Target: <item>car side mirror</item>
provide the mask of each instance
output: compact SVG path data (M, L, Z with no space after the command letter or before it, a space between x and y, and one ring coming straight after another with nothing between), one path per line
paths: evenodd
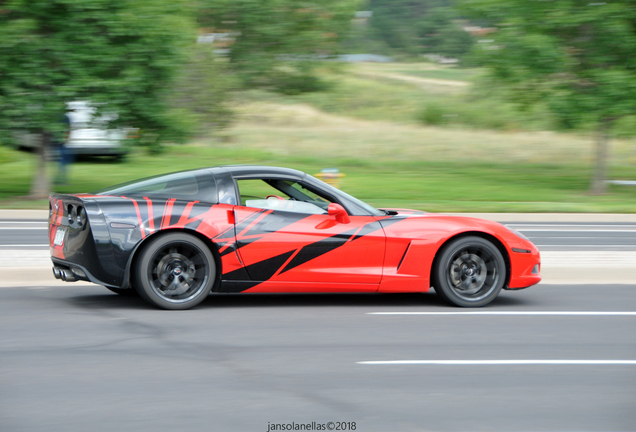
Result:
M330 203L328 206L328 215L335 216L336 221L340 223L344 223L345 224L350 222L349 216L344 208L340 204L334 203Z

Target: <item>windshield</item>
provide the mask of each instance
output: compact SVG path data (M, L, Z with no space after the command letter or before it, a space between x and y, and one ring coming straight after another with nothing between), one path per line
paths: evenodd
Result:
M345 199L371 215L378 216L384 216L385 214L383 211L379 210L368 204L322 181L315 178L316 177L310 177L314 180L321 183L321 188L337 196L344 197Z

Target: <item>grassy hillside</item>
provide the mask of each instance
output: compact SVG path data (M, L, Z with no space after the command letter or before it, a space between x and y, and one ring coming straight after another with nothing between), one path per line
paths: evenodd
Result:
M314 173L323 168L336 167L346 174L341 188L376 206L413 208L434 211L611 212L636 212L636 187L612 186L608 196L598 197L588 195L593 149L593 136L516 129L486 130L448 122L438 126L423 125L420 118L423 104L435 101L448 111L456 103L466 112L478 112L485 117L495 118L487 104L480 109L479 97L472 95L473 102L460 102L471 95L469 89L478 71L433 68L429 65L389 65L356 65L344 71L324 70L323 77L330 85L325 92L290 97L259 91L244 92L235 108L239 120L224 134L226 139L194 142L189 145L168 147L163 155L150 156L140 150L133 153L123 165L97 160L76 163L70 169L70 184L56 189L62 192L87 192L113 184L159 173L221 164L252 163L287 166ZM28 194L34 163L33 156L2 149L0 156L0 199L3 207L45 206L41 203L26 204L16 197ZM612 140L609 178L636 180L636 140ZM509 117L520 122L520 115L511 111ZM462 82L468 85L454 85L447 82ZM50 165L50 174L54 175L55 165ZM500 110L506 110L491 98ZM417 79L433 80L421 83Z

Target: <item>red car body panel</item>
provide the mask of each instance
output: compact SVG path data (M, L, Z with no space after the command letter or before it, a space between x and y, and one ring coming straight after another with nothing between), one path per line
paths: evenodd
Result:
M385 245L385 236L381 226L374 216L350 216L350 222L345 224L336 222L334 216L320 215L310 215L279 229L275 226L269 228L266 221L268 212L255 218L254 222L242 229L241 220L249 219L255 210L244 207L236 207L237 224L236 241L239 246L238 252L252 279L260 279L257 274L251 274L249 267L267 257L281 256L282 265L267 279L270 283L281 282L290 290L289 283L305 282L325 284L356 284L361 286L355 290L376 291L382 277ZM255 234L250 234L252 227L260 225ZM368 232L362 234L366 228Z
M512 289L528 287L539 282L540 255L538 249L530 242L498 223L484 220L399 209L383 215L358 215L350 213L344 222L329 214L304 214L249 207L230 202L206 202L173 198L158 199L145 196L79 195L52 195L50 202L49 234L51 255L57 265L72 267L76 265L87 273L91 281L113 287L128 287L128 276L137 251L161 233L177 230L194 233L209 242L218 259L220 291L255 293L277 292L427 292L431 286L431 274L437 256L446 243L462 235L474 235L486 238L500 249L508 267L506 288ZM90 232L97 251L85 251L87 239L78 235L83 226L73 228L70 212L79 212L83 207L90 217ZM62 245L54 245L57 230L64 226L78 238L68 246L68 237ZM118 265L93 270L92 260L104 262L111 257Z
M447 241L460 235L476 234L481 236L485 235L497 241L505 250L510 266L508 288L522 288L538 283L541 279L540 274L532 274L533 267L540 263L539 251L531 242L518 237L500 224L480 219L427 213L419 213L412 210L398 210L399 214L405 212L413 214L403 221L390 226L385 229L387 237L387 250L384 273L380 288L380 292L426 291L430 285L430 271L437 253ZM526 250L530 253L521 253L513 252L513 248Z

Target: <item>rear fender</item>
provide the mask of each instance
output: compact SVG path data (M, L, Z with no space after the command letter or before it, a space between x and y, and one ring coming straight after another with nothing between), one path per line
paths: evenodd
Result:
M166 234L174 232L186 233L195 237L203 241L208 247L212 253L215 259L215 263L217 268L217 272L215 284L213 291L217 288L221 281L222 267L222 262L219 250L219 246L209 238L197 231L189 229L173 228L175 229L168 229L153 233L153 234L147 237L136 245L133 250L126 266L123 283L121 287L125 289L131 287L131 283L132 269L135 268L136 262L144 248L156 239Z

